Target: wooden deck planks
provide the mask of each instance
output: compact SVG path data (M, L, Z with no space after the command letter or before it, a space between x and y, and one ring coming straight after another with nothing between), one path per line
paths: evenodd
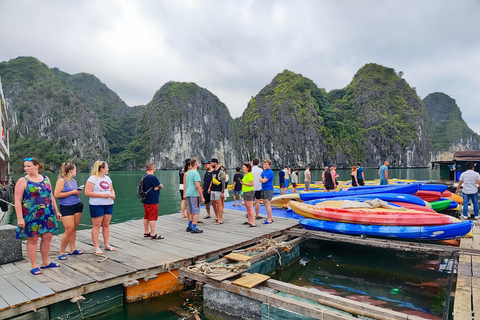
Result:
M102 256L93 255L93 246L90 229L77 230L76 249L84 251L83 255L73 256L67 255L67 260L58 260L62 235L54 235L51 244L50 260L60 264L60 268L42 269L42 275L30 276L31 265L26 254L22 261L0 266L0 310L8 310L8 315L14 314L13 308L25 309L31 303L48 296L46 305L54 302L56 296L63 300L81 293L85 290L98 290L131 277L143 278L150 270L161 270L166 262L182 265L191 264L195 259L235 249L248 244L254 244L256 240L266 235L280 235L284 229L297 225L297 221L278 218L274 224L245 229L242 223L245 219L245 212L230 210L226 211L223 225L214 225L211 219L204 220L204 224L197 224L205 232L201 234L192 234L185 231L188 223L179 213L160 217L156 227L157 233L166 236L164 240L143 239L143 219L134 220L110 225L110 244L118 249L114 252L105 251L104 257L109 257L104 261ZM100 244L103 251L103 238L100 234ZM25 251L25 241L21 245ZM36 258L41 261L39 252ZM206 214L202 209L201 217Z
M0 297L10 306L14 306L20 304L22 304L30 300L30 299L17 288L8 281L5 277L6 276L0 276Z

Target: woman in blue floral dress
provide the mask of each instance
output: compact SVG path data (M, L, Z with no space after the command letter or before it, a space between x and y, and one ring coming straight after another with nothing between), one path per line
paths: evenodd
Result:
M15 187L15 209L17 217L17 238L28 237L26 247L28 257L31 263L32 268L30 272L34 275L42 274L41 269L59 267L59 264L49 261L50 243L54 232L58 232L58 226L57 219L61 219L55 199L52 193L52 187L49 178L38 173L43 169L43 164L34 158L24 158L24 169L26 176L19 179ZM41 237L40 250L42 261L41 267L39 269L37 262L37 245L39 236Z

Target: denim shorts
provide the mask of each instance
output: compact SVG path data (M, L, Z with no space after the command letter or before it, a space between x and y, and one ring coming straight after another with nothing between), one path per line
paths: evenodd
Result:
M109 204L111 205L89 205L90 213L90 214L92 218L101 217L108 214L111 215L113 214L113 204Z
M240 190L234 190L233 193L233 195L241 195L242 193L242 191Z

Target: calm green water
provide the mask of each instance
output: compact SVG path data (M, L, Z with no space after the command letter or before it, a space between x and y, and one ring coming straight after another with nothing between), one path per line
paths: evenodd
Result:
M307 259L305 266L298 262L283 270L275 272L274 278L286 282L305 287L313 288L358 301L398 311L428 319L442 319L445 299L445 289L450 275L439 271L443 259L450 258L431 254L399 251L315 240L311 239L300 245L301 258ZM401 291L390 291L399 287Z

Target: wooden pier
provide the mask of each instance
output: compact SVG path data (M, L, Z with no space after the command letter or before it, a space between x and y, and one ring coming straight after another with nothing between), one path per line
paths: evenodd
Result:
M86 253L78 256L69 256L67 261L58 261L61 234L53 237L51 249L51 261L60 263L61 267L42 270L43 274L35 276L30 274L30 264L24 251L24 260L0 266L0 319L22 314L67 300L75 301L83 295L119 285L124 287L125 299L130 301L145 298L144 294L154 286L157 291L171 292L172 288L179 285L177 278L179 274L178 269L191 265L197 261L220 255L255 244L261 239L282 236L281 238L312 238L409 251L438 252L458 252L459 260L455 294L454 319L480 319L480 229L477 222L474 231L474 238L462 239L460 247L452 247L440 245L342 235L306 230L300 227L297 220L275 217L275 223L268 225L262 225L260 220L257 228L248 228L242 225L245 220L245 211L227 210L224 216L224 224L215 226L210 218L197 226L205 232L201 234L193 234L185 232L187 222L179 213L160 217L157 223L157 233L165 236L163 240L143 239L143 219L135 220L111 225L110 230L111 245L118 249L114 252L106 251L104 256L93 255L93 251L90 229L80 230L77 234L77 249L82 250ZM293 311L304 311L305 315L327 314L325 310L264 294L255 289L240 289L231 284L229 280L213 281L198 276L199 281L213 284L218 283L219 287L248 295L252 294L260 299L281 307L288 307ZM274 280L268 280L262 285L279 290L295 291L299 296L312 295L309 290L298 288L282 287L286 285ZM347 303L322 293L317 293L317 298L333 305ZM365 312L383 314L378 309L359 305ZM403 319L401 315L395 314L396 319ZM189 275L182 270L183 277ZM201 218L206 213L202 209Z
M474 228L474 238L466 238L461 240L460 248L462 249L459 258L455 296L454 313L454 319L480 319L480 229L479 222L477 221Z
M180 213L158 217L156 232L164 236L163 240L144 239L143 219L110 225L110 243L118 250L114 252L105 251L104 257L93 254L93 250L90 229L81 230L77 232L76 248L86 253L78 256L68 256L68 260L58 261L61 235L53 236L50 256L52 261L60 264L60 268L43 269L41 275L31 275L30 271L31 267L25 251L24 260L0 266L0 320L13 316L36 310L43 307L117 285L132 288L133 296L138 283L146 283L162 274L170 275L169 271L173 270L171 276L176 282L177 269L194 263L195 261L226 253L239 248L257 243L260 239L278 236L285 230L297 225L299 221L276 217L273 224L263 225L259 219L257 228L248 228L241 224L245 221L245 211L227 210L224 216L224 225L214 225L211 219L201 219L205 222L197 226L205 232L201 234L193 234L186 232L187 220L182 218ZM162 278L157 284L170 280ZM201 218L206 214L202 209ZM41 262L39 253L36 258ZM101 234L99 243L103 242Z

